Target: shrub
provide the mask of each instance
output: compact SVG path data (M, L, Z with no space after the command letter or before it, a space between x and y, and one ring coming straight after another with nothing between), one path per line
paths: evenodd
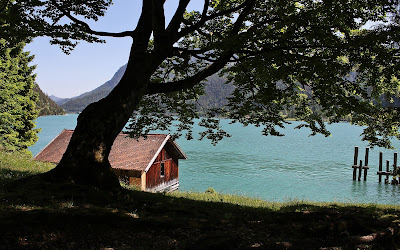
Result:
M205 192L206 193L211 194L215 194L218 192L214 191L216 190L211 187L209 187Z

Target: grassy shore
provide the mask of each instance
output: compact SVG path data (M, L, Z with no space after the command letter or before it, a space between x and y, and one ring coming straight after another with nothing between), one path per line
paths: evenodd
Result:
M368 204L320 203L307 201L295 201L287 203L268 202L263 200L217 193L211 188L203 193L176 192L171 194L155 194L142 192L125 187L116 193L105 192L94 188L79 185L46 183L38 178L21 179L21 178L48 171L53 165L34 162L28 157L0 152L0 249L28 248L33 249L221 249L245 249L250 248L273 249L318 249L322 248L333 249L397 249L400 245L400 206Z

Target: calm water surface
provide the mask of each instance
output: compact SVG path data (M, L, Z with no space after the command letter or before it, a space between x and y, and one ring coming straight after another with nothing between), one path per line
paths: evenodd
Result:
M367 182L352 181L352 170L354 146L360 146L359 159L364 160L365 148L368 144L361 141L360 135L362 128L345 123L335 124L329 126L332 136L327 138L320 135L309 137L309 129L293 129L298 123L294 122L281 131L287 136L281 137L266 137L261 135L261 129L252 126L244 127L239 124L228 125L228 120L222 120L223 127L233 136L222 141L216 146L212 146L208 141L203 141L179 139L178 142L187 155L189 159L180 161L180 190L204 192L208 187L212 187L218 192L246 195L273 201L307 200L395 204L400 204L400 186L379 184L377 175L379 150L384 152L383 159L393 161L393 151L376 148L370 151L369 163L370 167ZM74 130L76 123L77 115L39 117L36 126L42 129L39 135L39 141L29 149L35 155L65 128ZM399 149L400 144L397 140L393 145Z

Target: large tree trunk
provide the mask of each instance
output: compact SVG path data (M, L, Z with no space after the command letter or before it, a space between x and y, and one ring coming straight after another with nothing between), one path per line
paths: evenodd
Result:
M86 184L91 185L105 189L114 189L120 187L118 179L111 168L108 158L113 142L128 121L145 92L151 73L147 71L145 62L136 61L128 64L127 70L119 83L107 97L95 103L91 104L81 112L78 118L78 122L67 149L60 162L56 167L46 175L47 178L56 181L67 181L75 183Z
M215 63L204 72L200 72L193 77L181 82L177 81L172 89L164 90L166 84L155 85L148 89L151 76L168 55L173 54L173 44L179 40L184 34L178 35L178 31L187 5L190 1L181 1L175 14L166 30L163 4L164 0L147 1L143 0L142 11L136 28L131 34L133 42L126 71L120 82L107 97L86 107L78 118L78 122L67 149L58 165L51 171L44 176L55 181L61 180L92 185L105 189L111 189L120 187L118 179L112 170L108 158L114 140L126 124L142 98L146 94L175 91L189 87L219 70L227 62L223 61ZM150 51L150 39L153 34L154 46Z
M47 178L57 181L59 180L95 186L104 189L114 189L120 187L118 179L112 170L108 158L112 146L115 139L128 121L143 96L146 92L150 77L158 66L166 57L165 53L159 53L154 57L148 51L149 42L152 32L152 1L143 1L142 13L134 33L132 46L126 70L121 80L108 96L97 102L91 104L81 112L78 118L78 122L67 149L58 165L51 171L47 174Z

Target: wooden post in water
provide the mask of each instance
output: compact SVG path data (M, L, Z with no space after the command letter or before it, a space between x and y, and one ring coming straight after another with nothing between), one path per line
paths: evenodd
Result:
M354 158L354 165L357 165L358 159L358 146L355 147Z
M358 177L358 181L362 180L361 179L362 165L363 161L362 163L362 160L360 160L359 170Z
M382 175L383 161L382 163L383 159L383 152L380 152L379 155L379 170L377 174L379 175L379 181L380 183L382 179Z
M364 181L366 181L367 177L367 172L369 168L368 165L369 152L369 148L367 146L365 156L365 165L363 168L360 164L360 168L361 166L364 170Z
M357 170L358 165L357 167L358 153L358 146L355 147L354 156L354 163L352 167L353 169L353 180L356 180Z
M394 155L393 171L394 176L393 177L393 181L394 179L396 184L397 182L397 152L395 152Z
M389 165L389 160L387 160L386 163L386 176L385 183L388 184L389 182L389 170L390 172Z

